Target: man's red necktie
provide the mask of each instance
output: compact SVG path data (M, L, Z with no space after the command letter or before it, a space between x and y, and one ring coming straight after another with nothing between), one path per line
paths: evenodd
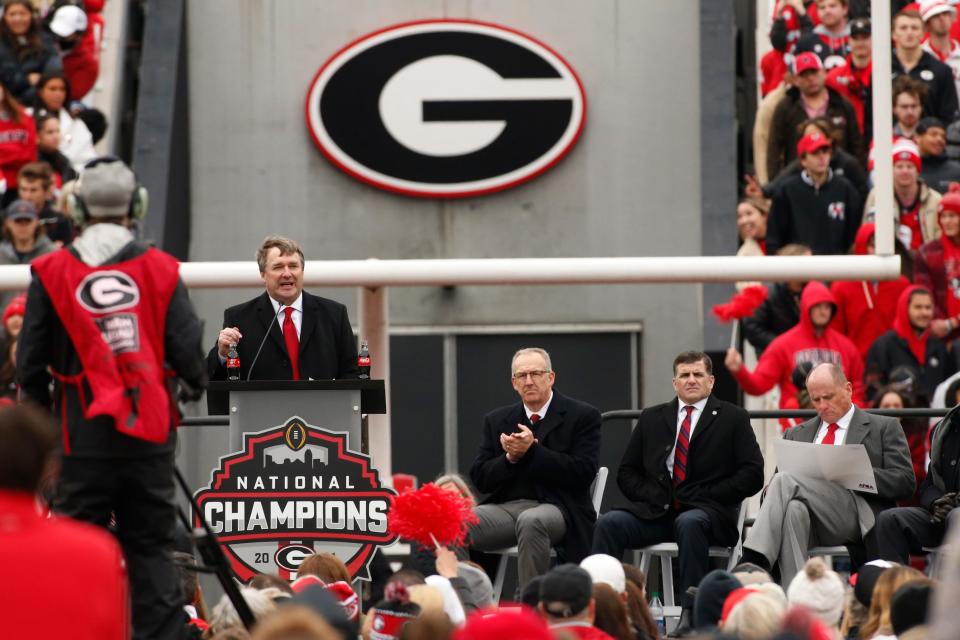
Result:
M682 421L675 449L673 482L675 487L683 482L686 476L687 462L691 425L691 418L694 407L690 405L684 407L686 414Z
M839 429L839 425L835 423L828 424L828 431L821 443L825 445L834 445L836 440L835 438L837 430Z
M534 413L530 415L529 420L532 425L535 425L540 421L541 417L538 413Z
M294 308L290 307L285 307L285 318L283 326L283 333L286 346L290 360L292 377L293 380L300 380L299 351L299 341L296 328L292 318Z

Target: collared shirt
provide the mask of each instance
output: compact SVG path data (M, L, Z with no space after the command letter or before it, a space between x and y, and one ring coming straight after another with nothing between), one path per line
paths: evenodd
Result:
M835 434L835 445L841 445L845 443L846 434L854 412L855 407L852 403L849 409L836 423L839 427ZM821 424L814 441L815 444L821 444L828 432L829 423L824 422L821 418Z
M540 416L540 420L544 419L547 413L550 404L552 401L553 393L552 390L548 399L544 405L537 411L533 411L524 404L524 411L529 422L530 416L535 413Z
M683 402L678 400L678 408L674 446L666 461L668 471L672 476L676 447L676 442L679 436L682 423L686 415L685 407L688 406ZM707 402L708 398L704 398L693 404L694 410L691 414L690 432L689 436L691 440L696 426Z
M292 318L299 339L301 334L302 320L302 291L292 305L284 305L291 306L294 310ZM272 305L275 316L279 314L281 303L268 296ZM283 333L283 326L285 321L285 317L278 317L277 321Z

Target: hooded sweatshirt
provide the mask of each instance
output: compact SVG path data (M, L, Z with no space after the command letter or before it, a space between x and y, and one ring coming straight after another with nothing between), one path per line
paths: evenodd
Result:
M955 369L954 359L949 357L944 343L929 333L929 329L917 336L910 322L908 309L911 296L915 291L929 291L918 285L911 285L902 291L897 302L896 316L893 328L878 338L870 348L866 361L866 377L871 397L875 389L887 384L891 372L898 367L907 367L917 373L919 390L926 395L927 399L931 398L938 384L953 374Z
M745 392L751 395L762 395L779 383L781 393L780 408L795 407L798 390L791 379L795 368L804 363L818 364L828 362L840 365L853 387L853 401L860 406L863 401L863 361L855 345L850 339L828 325L818 337L810 317L810 310L817 304L826 302L832 305L836 316L836 302L832 294L823 283L814 281L807 284L802 294L800 320L796 326L773 340L760 358L755 371L751 372L744 365L733 375Z
M831 291L836 301L837 311L830 326L850 338L857 347L861 357L865 359L870 347L878 337L893 327L899 294L911 283L902 275L895 281L837 281L832 284ZM868 242L874 236L875 228L874 223L864 223L858 231L854 245L856 255L866 255Z

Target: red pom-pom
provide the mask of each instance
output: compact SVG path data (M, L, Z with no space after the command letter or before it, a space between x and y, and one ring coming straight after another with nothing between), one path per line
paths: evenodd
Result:
M391 498L391 505L388 515L388 527L390 532L406 539L412 540L428 548L434 548L434 537L440 546L463 546L468 525L480 522L473 512L471 502L455 492L440 488L432 483L427 483L422 488Z
M714 315L723 322L728 322L751 316L766 299L768 294L767 287L760 285L754 285L745 288L740 292L733 295L728 303L715 305L711 308Z

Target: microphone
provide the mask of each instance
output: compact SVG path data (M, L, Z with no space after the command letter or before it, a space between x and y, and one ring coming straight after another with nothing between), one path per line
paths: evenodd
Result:
M260 344L248 370L248 375L245 381L250 381L253 369L265 344L273 325L277 322L280 313L284 311L286 305L280 304L277 312L273 317Z

